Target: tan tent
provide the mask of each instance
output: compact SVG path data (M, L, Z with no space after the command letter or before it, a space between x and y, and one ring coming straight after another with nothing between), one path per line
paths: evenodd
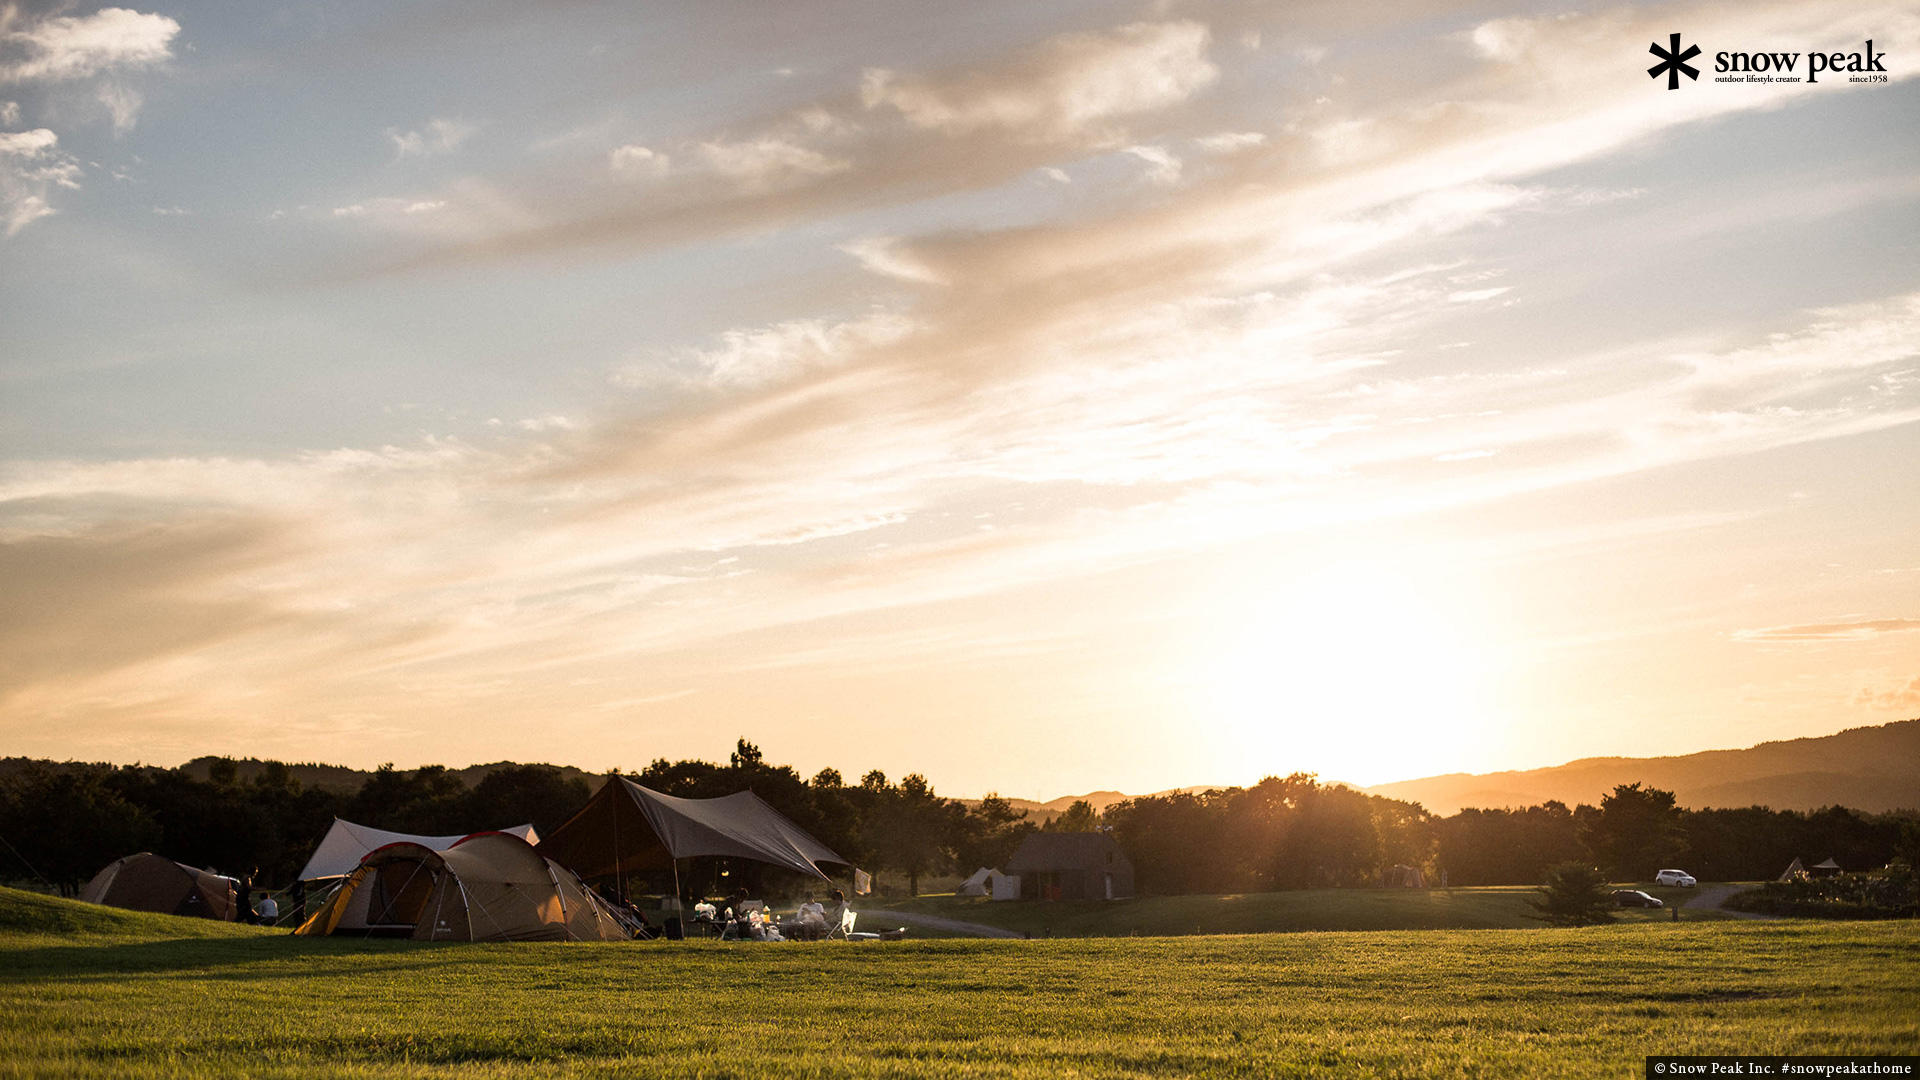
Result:
M297 876L302 881L345 876L352 871L366 853L392 843L409 842L437 850L446 850L470 834L435 836L408 834L376 829L336 818L314 852ZM535 845L540 839L530 823L496 830L515 834Z
M231 879L183 865L148 852L123 857L103 869L80 891L79 900L134 910L233 921L238 907L235 884Z
M541 840L539 852L587 877L617 876L638 871L673 869L676 860L704 856L737 857L761 861L826 880L820 862L848 865L846 861L750 791L709 799L678 798L657 792L621 777L613 777L568 821Z
M511 834L493 832L470 835L443 851L407 841L390 844L368 853L321 909L294 932L304 935L361 934L444 941L549 940L626 940L631 936L605 905L570 872L542 856L524 840Z

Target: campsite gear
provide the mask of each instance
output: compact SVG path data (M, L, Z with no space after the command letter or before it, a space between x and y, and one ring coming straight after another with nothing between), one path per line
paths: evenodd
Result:
M321 909L294 932L301 935L356 934L410 937L417 940L462 941L533 940L627 940L631 935L618 918L573 874L544 857L518 835L490 832L469 835L442 851L410 842L392 843L367 854Z
M336 818L297 877L301 881L340 877L352 872L366 854L389 844L406 842L437 850L446 850L470 834L431 836L408 834L372 828ZM530 823L495 831L512 834L537 845L541 840Z
M847 865L846 861L750 791L709 799L671 797L618 776L609 778L584 808L539 843L541 853L586 878L614 877L623 890L625 874L638 871L673 871L678 896L678 860L707 856L746 858L825 879L820 862Z
M234 880L147 853L140 853L118 859L97 873L80 892L79 900L133 910L233 921L239 913Z

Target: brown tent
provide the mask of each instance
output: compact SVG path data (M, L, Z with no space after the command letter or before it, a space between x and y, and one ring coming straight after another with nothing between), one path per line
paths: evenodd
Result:
M235 884L231 879L183 865L148 852L124 857L105 867L80 891L79 898L84 901L140 911L234 921L238 907Z
M678 798L660 793L621 777L612 777L579 813L541 840L539 852L588 878L614 876L641 871L673 869L676 860L704 856L735 857L761 861L826 880L818 863L848 864L842 858L750 791L709 799Z
M360 934L444 941L547 940L626 940L631 936L605 905L568 870L539 855L526 841L512 834L492 832L471 835L442 851L411 842L392 843L368 853L320 909L294 932L301 935Z

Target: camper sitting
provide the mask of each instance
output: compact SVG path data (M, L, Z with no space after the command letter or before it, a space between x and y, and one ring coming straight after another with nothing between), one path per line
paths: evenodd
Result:
M824 906L815 900L812 894L806 894L804 899L791 923L791 936L798 940L818 940L826 934L827 924Z

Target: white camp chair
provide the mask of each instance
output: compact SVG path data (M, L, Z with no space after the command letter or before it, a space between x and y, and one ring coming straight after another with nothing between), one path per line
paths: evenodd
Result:
M824 936L822 940L832 940L836 938L849 941L856 921L856 913L848 906L844 906L838 924L830 927Z

